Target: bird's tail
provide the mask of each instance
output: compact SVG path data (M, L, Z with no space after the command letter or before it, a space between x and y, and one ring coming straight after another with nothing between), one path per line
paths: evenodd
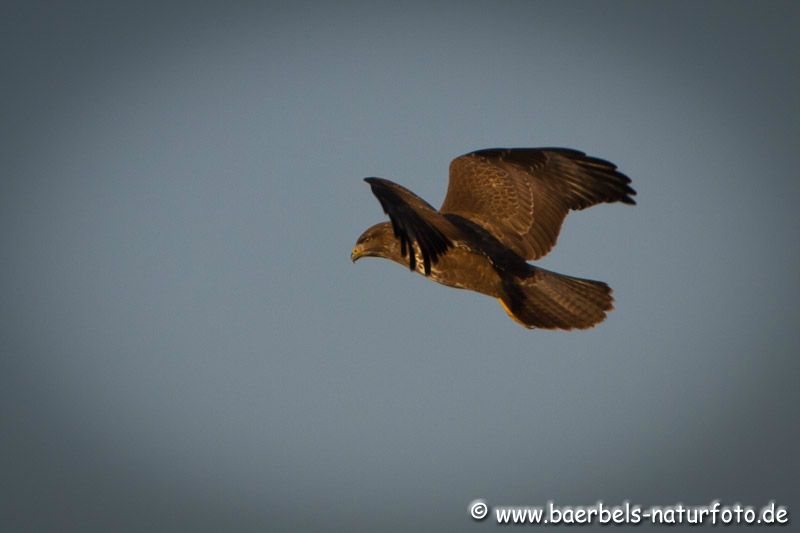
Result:
M499 299L507 313L520 324L528 328L565 329L585 329L593 326L604 320L607 312L613 308L613 300L610 287L602 282L572 277L531 266L530 274L524 278L510 278L503 283L503 296Z

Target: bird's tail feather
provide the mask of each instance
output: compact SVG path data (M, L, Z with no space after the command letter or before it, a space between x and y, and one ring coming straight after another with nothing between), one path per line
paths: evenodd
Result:
M532 267L528 277L507 279L503 284L503 293L500 300L507 313L515 320L527 328L568 329L585 329L593 326L604 320L607 312L613 308L613 300L610 287L602 282L567 276L536 267Z

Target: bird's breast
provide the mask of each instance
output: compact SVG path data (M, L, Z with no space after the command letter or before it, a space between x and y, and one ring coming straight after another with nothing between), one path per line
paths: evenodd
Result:
M488 257L459 243L455 243L455 245L439 258L436 262L432 263L430 275L426 277L441 284L452 287L471 290L494 297L499 297L503 280L492 265ZM414 246L414 250L416 262L415 271L425 277L423 257L418 247Z

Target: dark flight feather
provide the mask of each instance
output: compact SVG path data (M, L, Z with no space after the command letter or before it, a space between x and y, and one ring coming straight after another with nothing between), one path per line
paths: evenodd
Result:
M365 179L378 199L385 213L389 216L395 236L400 240L402 257L408 254L410 270L416 270L416 260L414 248L416 242L422 256L425 275L430 275L431 265L452 246L452 237L456 235L455 227L426 202L410 191L395 183L381 178L371 177Z

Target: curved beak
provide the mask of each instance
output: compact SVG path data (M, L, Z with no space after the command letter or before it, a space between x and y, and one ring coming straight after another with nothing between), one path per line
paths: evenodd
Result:
M363 249L358 246L357 246L352 249L351 254L351 260L354 264L363 254Z

